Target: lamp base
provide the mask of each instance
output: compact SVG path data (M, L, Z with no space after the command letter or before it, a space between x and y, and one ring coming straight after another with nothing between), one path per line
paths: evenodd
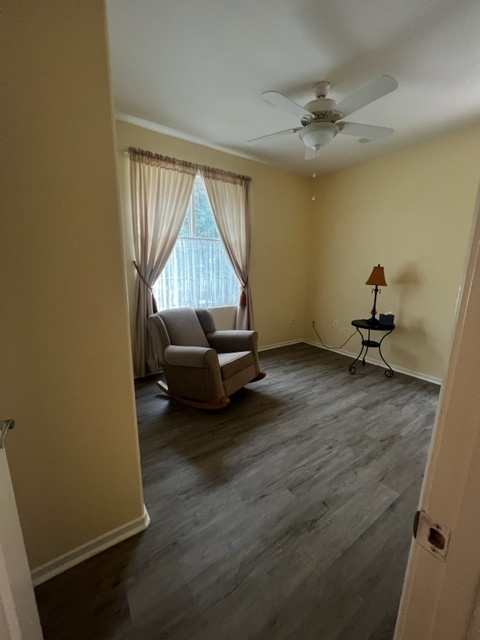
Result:
M378 326L380 323L378 319L373 316L365 321L371 326Z

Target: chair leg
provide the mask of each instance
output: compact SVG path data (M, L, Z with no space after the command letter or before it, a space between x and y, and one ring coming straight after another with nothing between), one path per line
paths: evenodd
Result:
M249 382L255 382L261 380L267 376L266 372L260 371L255 378L254 378Z
M167 385L161 381L160 380L155 383L159 386L159 387L165 394L170 395L170 393Z
M221 409L225 407L230 403L230 399L226 397L221 398L218 403L198 401L193 400L174 394L170 392L167 385L161 381L156 381L159 388L171 398L176 400L188 406L200 409L208 410L212 410Z

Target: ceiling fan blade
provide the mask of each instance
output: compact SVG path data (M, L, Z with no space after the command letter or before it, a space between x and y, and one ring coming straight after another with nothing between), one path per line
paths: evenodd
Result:
M311 112L279 93L274 91L268 91L261 94L264 99L268 102L274 105L284 109L288 111L294 115L300 117L307 115L311 115Z
M398 86L397 81L391 76L387 75L383 75L337 104L336 109L346 116L395 90Z
M319 153L319 149L314 149L306 146L305 151L305 160L312 160L317 158Z
M296 128L292 128L258 137L247 141L247 144L254 143L261 140L272 137L285 135L288 134L295 133L301 129L302 129L302 127L298 127Z
M381 141L386 140L392 136L394 132L394 130L390 128L372 125L348 122L343 123L337 123L341 134L352 135L361 138L365 138L371 141Z

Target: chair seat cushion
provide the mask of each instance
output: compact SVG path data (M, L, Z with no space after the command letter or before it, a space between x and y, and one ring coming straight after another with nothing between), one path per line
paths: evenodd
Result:
M224 381L251 365L255 365L255 361L253 353L250 351L240 351L242 352L218 353L218 358L221 372L221 376Z

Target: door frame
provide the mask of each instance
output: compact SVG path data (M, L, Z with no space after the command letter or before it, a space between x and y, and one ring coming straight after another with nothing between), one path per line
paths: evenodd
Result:
M34 594L30 570L28 563L12 485L11 483L6 453L4 449L0 453L0 604L0 627L2 640L4 640L3 629L7 632L6 640L42 640L43 636Z

